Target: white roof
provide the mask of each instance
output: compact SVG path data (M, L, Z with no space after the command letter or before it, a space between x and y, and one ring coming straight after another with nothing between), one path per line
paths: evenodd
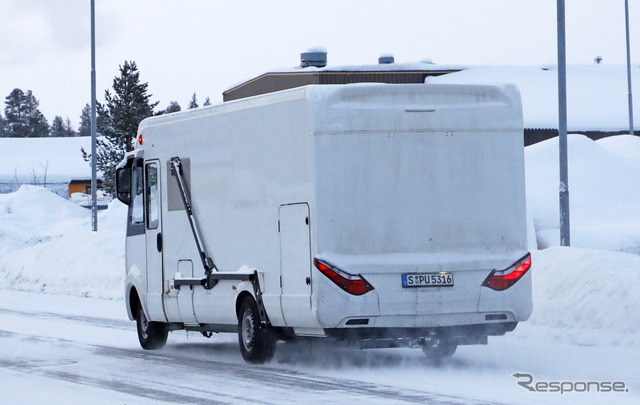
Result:
M0 138L0 183L10 183L33 184L36 176L39 183L43 184L46 178L46 183L57 183L68 182L73 179L84 179L91 178L91 171L89 163L84 161L81 154L81 146L89 153L91 149L91 137L66 137L62 138Z
M567 118L569 131L583 131L594 130L615 131L628 129L628 98L626 66L594 65L567 66ZM474 66L461 71L440 76L427 78L427 83L454 83L458 84L479 83L513 83L521 90L525 128L558 128L557 75L557 67L495 66ZM640 95L640 67L636 65L631 68L634 93ZM634 117L640 118L640 96L634 104Z

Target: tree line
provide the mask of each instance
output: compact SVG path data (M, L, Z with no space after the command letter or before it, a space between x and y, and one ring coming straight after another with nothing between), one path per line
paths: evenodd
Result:
M25 92L21 89L15 88L5 99L4 115L0 110L0 137L24 138L29 137L64 137L91 136L91 108L88 102L82 109L78 128L76 131L69 117L65 119L60 116L55 116L50 125L39 109L39 102L30 89ZM181 111L182 109L178 102L172 100L164 110L153 111L157 104L153 104L149 115L159 115ZM195 92L188 104L188 109L199 108ZM134 62L125 62L128 70L133 66L137 70ZM202 106L206 106L211 104L208 96ZM102 119L98 115L98 125ZM120 69L122 74L123 65ZM101 104L97 103L99 109Z
M115 167L123 159L126 152L133 150L138 126L143 119L155 115L161 115L182 111L178 102L172 100L165 109L154 111L159 103L150 101L152 95L148 91L148 83L140 81L140 73L134 61L125 61L119 68L119 75L113 79L112 90L105 90L105 103L96 102L97 115L96 124L98 134L96 156L96 167L103 175L103 191L115 195ZM30 89L26 93L16 88L5 99L4 118L0 113L0 137L44 137L89 136L91 132L91 109L88 103L82 110L78 131L74 130L70 120L56 116L50 126L38 108L39 103ZM195 92L188 104L188 109L199 108ZM81 153L85 161L91 162L91 155L82 148ZM211 104L208 96L202 106L207 106Z

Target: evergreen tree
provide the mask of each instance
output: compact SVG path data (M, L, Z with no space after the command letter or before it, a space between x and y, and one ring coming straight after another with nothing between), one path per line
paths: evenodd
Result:
M77 136L71 125L71 122L69 118L63 120L61 116L56 116L52 122L50 130L50 136L55 137L70 137Z
M198 103L197 102L196 93L194 92L190 102L188 106L188 109L194 109L199 107Z
M113 79L113 95L109 90L105 91L106 105L98 104L97 108L98 112L97 127L103 138L97 140L96 168L102 172L104 181L103 185L106 192L115 194L115 167L123 159L125 152L133 150L134 142L137 136L137 129L140 122L145 118L153 115L153 110L158 103L149 103L151 95L147 93L148 83L141 83L138 69L135 61L126 61L119 68L121 75ZM86 161L90 161L90 155L82 148L83 157Z
M43 114L37 109L34 114L29 120L30 129L28 137L45 137L49 136L49 126L47 121Z
M169 102L169 106L165 109L157 113L156 115L160 115L172 113L181 111L181 107L178 102L174 101Z
M64 130L64 136L69 137L74 137L79 135L74 131L74 130L71 123L71 121L68 116L65 121Z
M64 121L61 116L55 116L52 122L50 132L52 137L62 137L66 136L65 129L65 125Z
M91 106L87 103L82 110L80 118L80 123L78 131L78 136L91 136Z
M205 101L203 105L203 106L207 106L211 105L211 102L209 97L207 96Z
M2 113L0 113L0 137L5 137L7 136L6 129L6 120L2 117Z
M31 90L28 90L26 94L26 103L27 107L26 109L28 120L29 131L27 137L44 137L49 136L49 126L47 120L38 108L40 102L33 95Z
M6 98L4 111L5 111L7 131L8 137L27 137L29 132L28 123L28 118L26 110L26 96L21 89L15 88Z
M46 119L38 108L39 103L30 90L25 94L21 89L15 88L6 98L4 111L5 111L7 131L9 137L39 137L48 136L49 132L49 126Z

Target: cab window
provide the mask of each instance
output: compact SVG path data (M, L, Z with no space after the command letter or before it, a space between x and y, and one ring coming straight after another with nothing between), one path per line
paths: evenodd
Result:
M158 167L156 162L146 163L146 170L145 174L146 178L146 215L147 229L157 229L159 221L159 208L158 177Z
M142 224L144 221L144 211L143 192L144 188L143 175L143 170L141 160L136 160L133 165L132 169L131 188L131 207L129 215L129 223L133 225L138 224Z
M142 159L137 158L133 160L131 167L129 201L129 205L127 225L127 236L131 236L144 234L145 230L144 221L144 187L143 166Z

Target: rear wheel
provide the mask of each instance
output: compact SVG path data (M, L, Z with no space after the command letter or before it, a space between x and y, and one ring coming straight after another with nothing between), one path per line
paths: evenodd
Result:
M275 351L276 340L270 328L260 324L260 318L257 306L255 302L251 297L247 297L242 301L239 312L238 329L238 335L241 354L246 362L260 364L268 361L273 358Z
M425 345L421 347L424 353L429 360L434 362L438 362L445 358L451 357L455 352L457 348L457 344L443 340L439 339L435 345Z
M136 319L137 329L139 341L143 349L148 350L152 350L161 348L166 344L168 333L166 325L160 322L152 322L147 319L143 309L142 310L142 305L138 305L138 311Z

